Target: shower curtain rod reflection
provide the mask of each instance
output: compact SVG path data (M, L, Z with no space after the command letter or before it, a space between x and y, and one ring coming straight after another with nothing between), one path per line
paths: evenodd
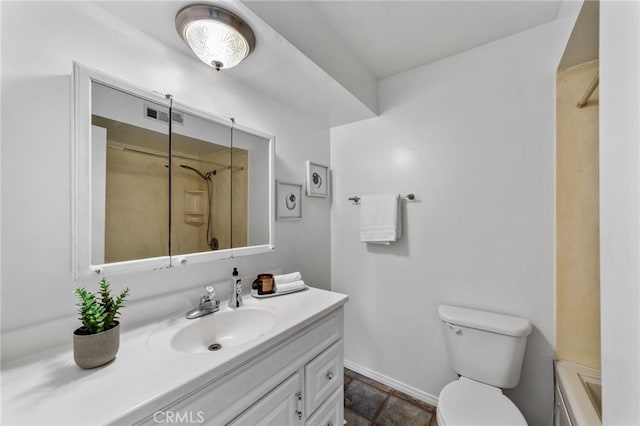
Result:
M599 84L599 73L598 71L587 88L585 92L578 102L577 105L578 108L582 108L586 105L598 86Z
M120 151L128 152L161 158L168 160L168 155L154 153L136 149L117 146L109 146L108 144L107 148ZM198 159L179 155L175 154L171 155L172 159L179 159L209 164L221 167L221 170L231 169L232 166L228 165L207 160ZM244 170L244 167L237 166L233 166L233 171L240 171Z

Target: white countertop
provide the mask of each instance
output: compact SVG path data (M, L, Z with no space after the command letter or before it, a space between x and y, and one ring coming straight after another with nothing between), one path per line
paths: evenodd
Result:
M347 295L311 288L305 291L266 299L255 299L245 294L244 298L246 306L264 306L277 315L276 326L262 336L244 344L214 352L195 354L180 353L168 347L166 351L151 348L148 342L149 336L166 322L167 327L178 321L185 321L183 312L173 315L165 321L153 323L122 334L119 352L114 362L106 366L85 371L75 365L71 346L51 350L2 366L2 425L90 425L120 422L138 408L145 406L159 409L190 390L210 382L346 303ZM222 300L221 311L228 309Z

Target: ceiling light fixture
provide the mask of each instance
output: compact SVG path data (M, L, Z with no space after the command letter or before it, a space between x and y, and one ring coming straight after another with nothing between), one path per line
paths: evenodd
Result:
M176 16L175 22L177 31L193 52L201 61L218 70L231 68L237 65L252 52L255 46L255 36L252 30L241 18L226 10L212 5L197 4L188 6L180 10Z

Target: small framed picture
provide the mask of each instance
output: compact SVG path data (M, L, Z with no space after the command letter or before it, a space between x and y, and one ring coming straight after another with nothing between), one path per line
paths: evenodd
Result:
M276 181L276 214L277 220L298 220L302 218L301 204L302 200L302 184L285 183L285 182Z
M306 163L306 195L314 197L328 197L329 193L329 184L328 180L329 176L328 167L308 161Z

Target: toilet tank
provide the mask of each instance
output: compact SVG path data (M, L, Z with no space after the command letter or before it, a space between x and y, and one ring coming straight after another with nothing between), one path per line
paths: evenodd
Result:
M527 337L532 328L529 320L517 317L472 309L446 305L439 305L439 315L443 324L446 347L450 366L460 375L489 385L501 388L514 388L519 383L523 358L525 350Z

